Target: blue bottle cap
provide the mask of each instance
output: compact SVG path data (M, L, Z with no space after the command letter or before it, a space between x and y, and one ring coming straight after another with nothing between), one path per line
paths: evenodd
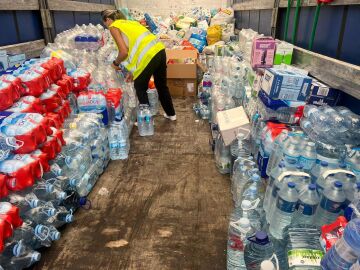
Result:
M281 168L285 167L285 161L283 160L281 160L278 166Z
M56 214L56 210L53 208L52 208L48 210L47 213L48 216L54 216Z
M316 184L309 184L308 188L310 189L308 190L316 190Z
M322 166L326 166L324 167L328 166L328 162L324 161L321 161L320 164Z
M346 167L347 167L345 163L340 163L339 166L341 169L346 169Z
M66 214L65 222L68 223L72 223L74 220L74 216L72 214L68 214L67 216Z
M295 188L295 183L293 182L289 182L288 185L289 188Z
M75 187L77 183L77 180L75 179L71 179L69 182L70 186Z
M261 178L260 177L259 175L255 173L255 174L252 175L252 180L257 181Z
M334 185L336 188L341 188L343 186L342 182L338 181L336 181L335 180Z
M82 206L86 205L87 201L87 198L85 197L81 197L79 200L79 205Z
M59 195L59 200L64 200L66 197L66 193L64 192L60 192Z
M22 255L25 251L25 247L22 242L19 242L14 246L13 251L13 255L16 257L18 257Z
M46 184L46 192L48 193L52 193L54 190L54 186L50 184Z
M61 235L61 233L57 231L55 232L51 232L50 235L52 241L56 241L60 239Z
M31 259L33 262L37 262L40 261L41 257L41 254L40 253L35 251L32 255L31 258Z
M41 202L37 199L33 199L35 200L31 200L29 204L31 208L35 208L39 206L39 202Z
M258 231L258 233L257 231L255 235L256 241L257 243L261 245L264 245L269 243L269 239L267 233L263 231Z
M35 235L37 235L37 236L42 234L42 232L45 227L42 225L37 225L34 230L35 231Z

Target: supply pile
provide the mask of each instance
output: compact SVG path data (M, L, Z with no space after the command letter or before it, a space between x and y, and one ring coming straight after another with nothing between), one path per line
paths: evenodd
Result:
M88 25L74 28L59 34L54 44L49 44L44 50L41 58L28 60L16 69L7 70L0 78L0 144L0 213L1 217L0 264L4 269L23 269L40 260L41 255L37 250L42 247L48 247L62 236L57 228L74 221L74 212L81 207L87 209L91 208L91 202L86 198L111 159L126 159L129 151L129 131L134 121L135 96L132 85L125 83L121 74L116 73L108 67L115 50L108 38L109 33L99 26Z
M360 221L359 217L360 181L360 153L359 148L360 116L343 106L336 106L340 99L341 92L309 76L307 71L291 66L292 45L260 35L248 28L240 31L238 51L227 53L216 51L214 55L201 55L200 60L208 67L198 90L198 102L193 106L196 115L210 123L216 166L221 174L230 174L232 196L235 208L230 217L227 252L227 269L319 269L334 270L356 268L360 257Z

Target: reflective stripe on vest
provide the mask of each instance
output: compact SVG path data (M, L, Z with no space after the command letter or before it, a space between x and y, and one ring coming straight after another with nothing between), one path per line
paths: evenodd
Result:
M133 60L133 58L138 50L141 43L147 36L151 35L151 33L149 32L145 32L139 36L136 41L128 58L124 63L126 65L130 65Z

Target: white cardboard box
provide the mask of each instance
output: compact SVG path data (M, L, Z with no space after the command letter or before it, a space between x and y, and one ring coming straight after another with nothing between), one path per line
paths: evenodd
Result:
M224 111L217 112L217 118L219 129L223 138L225 145L229 145L235 140L238 133L240 132L246 135L250 132L250 123L248 118L243 107L242 106L236 108Z

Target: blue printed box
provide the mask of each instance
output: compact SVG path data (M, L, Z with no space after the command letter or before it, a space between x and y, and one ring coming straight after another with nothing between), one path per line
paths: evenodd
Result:
M310 77L290 71L276 68L270 68L266 69L262 80L261 87L268 95L271 99L278 99L294 101L306 101L307 98L310 92L312 80Z
M341 91L337 89L331 87L325 84L314 79L313 78L311 89L311 93L307 101L308 104L321 105L328 104L326 105L332 106L336 106L339 101L341 97Z

